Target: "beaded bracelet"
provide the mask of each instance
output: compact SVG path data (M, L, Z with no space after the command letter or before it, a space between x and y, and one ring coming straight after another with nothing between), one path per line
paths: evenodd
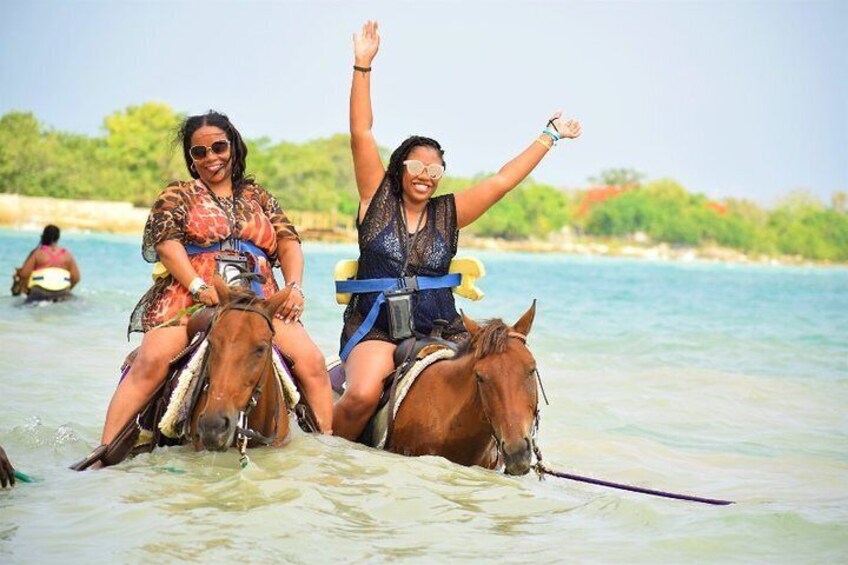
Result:
M550 127L546 127L543 131L542 133L549 136L554 144L561 139L561 137L559 133L555 130Z
M290 287L298 292L305 301L305 295L303 289L297 282L293 281L292 281L285 286Z

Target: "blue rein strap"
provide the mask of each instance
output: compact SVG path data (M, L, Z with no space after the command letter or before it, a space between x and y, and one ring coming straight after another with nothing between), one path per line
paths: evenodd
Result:
M451 288L457 286L461 283L461 274L455 273L436 277L421 276L417 277L369 279L335 281L336 293L359 293L380 292L378 296L361 325L356 330L340 353L340 358L344 362L352 350L372 328L379 314L380 306L386 301L384 292L417 285L417 290L428 290L444 288Z
M260 274L259 268L258 257L264 257L270 262L266 252L251 242L238 239L228 239L205 247L193 244L188 244L184 245L187 253L190 256L213 251L235 251L241 253L248 253L254 256L254 274ZM264 297L261 284L255 278L251 283L251 289L260 297ZM225 244L228 246L226 249Z

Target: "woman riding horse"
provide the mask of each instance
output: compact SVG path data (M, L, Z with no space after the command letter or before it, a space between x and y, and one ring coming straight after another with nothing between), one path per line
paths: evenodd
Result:
M465 335L465 329L455 306L451 290L443 278L457 250L458 231L472 223L526 178L559 139L579 137L580 123L554 114L544 131L522 152L503 166L498 172L460 193L433 197L445 169L444 150L434 139L416 136L407 139L392 153L387 169L383 165L372 130L373 119L370 94L371 65L381 43L377 23L368 21L354 38L355 61L350 99L350 134L356 181L360 200L357 222L360 253L357 279L392 279L399 284L388 292L361 292L354 295L344 314L344 327L341 338L341 357L345 364L347 389L334 408L334 433L354 441L358 438L374 410L383 388L383 380L394 370L393 355L399 341L407 336L411 318L417 331L429 334L435 320L447 321L443 336L460 341ZM380 306L386 300L389 308ZM387 309L393 314L391 321Z
M209 284L214 274L239 264L264 276L264 283L253 282L253 287L259 295L272 296L278 289L271 269L279 264L290 292L273 319L274 342L294 363L294 372L323 433L332 433L332 394L323 356L299 321L306 303L302 285L304 263L299 236L281 208L276 198L245 175L247 148L239 132L225 115L211 111L206 114L188 117L183 123L178 134L191 181L171 183L154 203L144 231L143 256L149 262L161 261L169 273L154 284L142 298L132 313L129 330L145 332L139 352L126 376L120 383L110 404L102 437L102 444L109 444L120 430L136 415L166 376L170 362L188 343L186 309L198 302L208 306L218 305L219 297L215 287Z

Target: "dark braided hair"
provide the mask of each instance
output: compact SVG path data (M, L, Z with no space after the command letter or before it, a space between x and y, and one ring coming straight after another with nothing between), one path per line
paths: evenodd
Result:
M433 148L439 155L445 168L444 151L439 143L433 139L421 136L410 136L405 140L394 150L390 158L385 177L384 182L388 181L391 189L396 194L402 194L403 163L414 148L421 146Z
M177 132L175 141L182 144L184 157L188 171L192 178L198 179L199 175L192 167L193 161L189 152L191 145L191 137L200 128L206 126L214 126L224 131L231 144L231 153L233 190L237 191L246 182L252 182L253 178L245 176L246 167L247 147L243 140L241 135L226 115L210 109L207 113L188 117L181 124Z

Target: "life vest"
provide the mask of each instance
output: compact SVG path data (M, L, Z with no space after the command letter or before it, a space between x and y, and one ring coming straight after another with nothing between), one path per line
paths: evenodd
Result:
M413 277L373 279L356 279L358 268L358 260L344 260L337 263L334 272L337 304L347 304L354 293L376 292L380 293L362 323L349 340L340 354L341 360L345 361L355 345L368 333L375 323L381 306L386 300L385 293L412 284L416 290L423 290L443 288L453 288L454 293L475 301L483 298L484 294L475 284L476 280L485 276L485 268L480 260L468 257L452 259L449 269L449 274L436 277L427 277L423 276Z

